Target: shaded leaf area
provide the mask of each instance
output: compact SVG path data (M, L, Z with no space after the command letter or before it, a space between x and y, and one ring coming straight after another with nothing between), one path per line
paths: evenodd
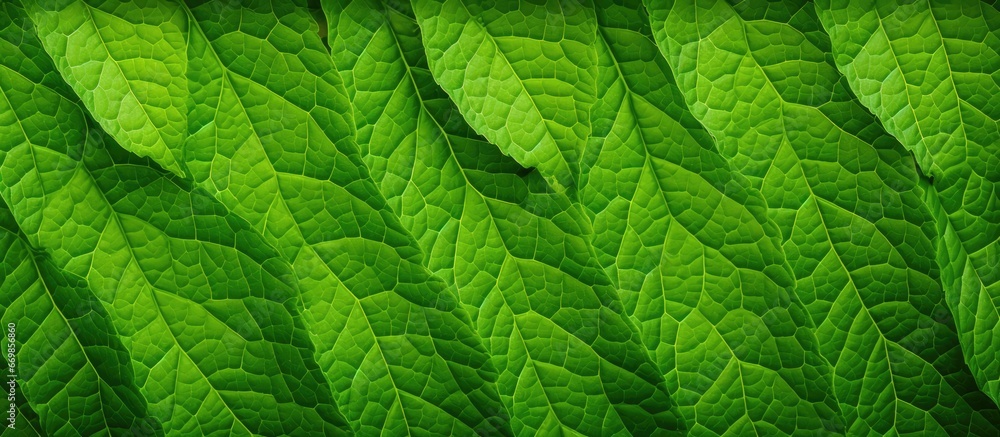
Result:
M44 435L75 433L90 435L112 435L142 430L151 434L163 434L159 422L147 415L147 406L134 382L130 357L114 329L107 312L80 277L63 272L29 246L6 206L0 202L0 278L0 319L4 328L5 376L17 375L13 402L6 403L15 405L14 431ZM13 373L8 369L11 349L15 360ZM10 394L11 387L5 385L5 393ZM11 423L4 419L4 430ZM9 344L11 334L15 340L13 345Z
M23 398L22 397L15 400L15 426L12 428L5 426L0 429L0 435L6 436L31 437L44 436L41 430L41 426L38 422L38 417Z

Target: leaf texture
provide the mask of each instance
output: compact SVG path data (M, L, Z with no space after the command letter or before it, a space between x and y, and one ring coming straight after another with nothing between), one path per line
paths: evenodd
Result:
M947 223L943 260L955 259L957 264L942 264L942 271L966 359L986 393L1000 403L1000 336L997 298L1000 294L1000 166L1000 108L995 104L1000 97L1000 7L993 2L928 1L910 2L884 1L841 2L818 1L818 13L832 40L834 59L860 101L879 118L887 130L913 151L925 174L934 179L932 188L944 213L940 219Z
M6 426L0 428L0 436L34 437L46 435L42 433L37 414L32 410L22 396L15 399L15 407L16 423L13 428Z
M419 28L408 5L363 0L347 2L324 2L330 27L331 50L353 100L360 147L380 189L429 257L425 260L435 274L456 286L463 304L468 308L500 374L498 388L512 419L512 430L519 435L610 435L628 432L634 435L652 435L679 427L660 374L648 358L635 326L623 313L623 307L608 277L604 274L586 237L591 233L586 215L565 196L550 189L537 171L525 170L474 132L442 89L434 83L422 50Z
M1000 6L993 0L484 0L12 0L0 4L0 327L16 326L16 341L0 345L17 364L9 406L18 429L0 428L2 435L718 435L1000 435L1000 284L1000 72Z
M119 148L89 121L69 88L52 75L54 68L32 35L22 35L17 46L7 51L0 74L2 132L0 148L0 192L29 243L50 255L53 264L66 272L64 283L40 268L45 285L83 303L82 277L101 303L131 359L135 384L166 433L307 435L343 433L347 421L339 413L314 356L315 351L300 319L301 305L290 266L245 221L232 214L204 192ZM77 360L98 352L107 366L124 355L100 340L100 310L82 307L62 312L70 325L92 323ZM109 406L103 416L116 421L109 433L120 434L115 428L130 425L118 417L127 410L112 403L113 382L133 376L126 370L98 370L103 382L101 392ZM48 431L59 425L39 405L35 407ZM38 401L57 395L58 387L39 387ZM59 431L78 430L72 422Z
M166 8L164 2L149 0L134 3L126 1L92 2L69 0L58 0L47 2L26 1L35 16L35 25L56 65L69 78L78 77L87 79L68 81L98 122L127 149L141 156L148 156L169 170L181 176L185 173L178 153L185 136L185 84L183 77L185 59L176 52L184 47L183 30L186 25L184 13Z
M415 0L413 8L423 33L423 40L430 69L436 79L459 107L471 127L525 167L537 167L554 188L565 189L573 186L579 170L579 160L590 132L588 113L596 95L596 23L592 5L574 0L534 0L525 2L446 0Z
M510 432L507 417L495 388L496 371L453 290L423 267L420 248L395 217L370 178L355 144L350 101L326 50L316 34L317 26L305 4L258 2L232 3L201 1L184 4L157 2L157 12L142 14L145 23L186 43L158 56L185 59L186 138L176 151L194 182L248 222L292 264L305 307L304 318L319 355L318 360L355 431L364 434ZM34 14L39 21L53 20L52 33L43 36L44 43L79 42L71 50L88 50L73 19L52 20L74 12L74 8L56 8L55 15ZM61 67L60 72L72 82L89 80L79 69ZM132 32L112 29L131 46L141 45ZM102 2L99 8L115 14L114 3ZM130 135L118 135L117 140L128 144ZM127 14L116 18L128 22Z
M134 382L131 361L106 312L82 278L62 272L28 245L6 206L0 203L0 277L0 307L5 334L14 330L17 384L15 393L18 409L29 408L39 412L40 419L19 411L15 420L15 430L51 435L73 433L84 435L110 435L142 430L151 434L163 433L159 422L147 416L147 406Z
M777 226L767 219L765 201L719 154L713 141L688 112L668 66L654 44L646 16L639 1L619 4L599 1L599 102L593 109L594 136L584 158L581 198L594 221L594 241L601 259L619 288L628 311L640 326L644 341L663 373L693 435L795 434L836 431L840 418L831 392L829 368L819 353L804 307L791 295L792 275L781 250Z
M654 31L695 116L719 139L720 149L766 198L769 214L782 230L784 252L795 273L797 294L810 313L823 355L834 368L834 390L849 435L914 433L940 435L996 433L998 411L977 389L960 356L956 331L939 282L940 273L934 259L935 222L922 200L915 166L902 147L857 103L833 64L830 43L810 2L783 3L703 1L697 3L649 1Z

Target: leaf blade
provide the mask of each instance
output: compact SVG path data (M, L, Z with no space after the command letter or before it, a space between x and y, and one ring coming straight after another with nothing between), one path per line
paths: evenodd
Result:
M454 100L471 126L478 132L526 167L536 167L556 189L568 189L574 185L579 171L579 158L590 130L587 114L596 93L596 53L593 49L596 26L591 5L575 1L549 1L523 8L516 3L497 2L491 5L480 5L477 1L414 1L414 11L423 30L425 47L430 68L436 79Z
M14 394L17 405L14 428L39 434L53 434L71 430L92 435L108 435L142 429L154 435L163 434L158 420L147 415L147 405L134 382L130 356L120 341L107 313L94 296L83 279L61 271L33 250L20 232L7 206L0 203L0 248L4 281L0 285L4 325L16 338L13 347L15 351L17 383ZM5 340L5 347L10 341L9 335Z
M18 47L31 48L9 57L22 74L4 76L0 88L18 107L3 105L0 111L5 119L25 120L0 148L1 193L31 245L44 249L60 269L87 279L95 296L101 300L125 348L131 353L135 384L149 405L150 415L162 421L165 432L286 433L290 434L341 433L346 425L313 358L314 350L298 317L299 302L289 265L245 223L201 191L119 148L90 121L67 85L49 80L55 70L32 35L26 34Z
M588 221L566 196L552 191L537 172L528 172L472 131L445 92L434 83L420 44L420 31L412 12L404 5L359 1L323 3L330 27L331 49L355 105L359 142L380 189L429 257L425 262L440 277L457 286L461 300L467 306L501 374L497 385L511 416L514 433L610 434L627 431L643 435L677 428L660 375L649 360L608 279L601 270L586 239ZM387 77L375 76L374 71L393 72Z
M1000 250L1000 208L995 204L1000 176L986 164L1000 157L995 145L1000 138L997 125L1000 115L989 102L1000 95L1000 89L991 75L1000 63L997 47L1000 42L1000 9L988 2L951 5L935 2L860 4L849 5L838 2L819 2L817 6L822 22L831 36L836 63L863 104L876 115L888 131L914 153L923 171L935 181L930 189L939 194L935 204L945 212L938 218L948 223L954 238L951 253L964 259L960 264L970 266L962 276L942 263L942 269L951 308L955 315L967 362L973 371L979 384L996 402L1000 402L1000 372L996 364L995 353L1000 346L996 339L993 318L997 308L988 298L1000 292L1000 279L996 275ZM907 47L915 40L922 41L920 46Z
M714 140L691 116L674 81L672 72L654 43L640 2L622 4L598 3L600 79L599 103L592 110L595 133L585 161L581 198L599 232L594 242L609 274L615 279L627 308L642 330L645 343L664 373L692 433L715 435L787 434L837 431L840 417L832 398L829 369L820 354L806 311L791 293L792 275L780 246L778 227L767 218L764 198L719 154Z
M806 304L822 342L821 351L834 368L837 399L845 416L848 433L926 432L931 433L993 433L997 410L983 403L958 355L956 331L948 312L933 259L934 222L929 210L921 203L916 170L903 149L857 103L829 58L830 44L810 3L798 2L767 9L751 4L730 5L723 2L706 2L696 5L660 2L653 21L662 49L677 70L686 98L708 130L723 142L722 150L766 197L770 214L782 228L784 248L797 278L799 298ZM742 86L735 103L722 97L721 91L734 92ZM927 378L919 384L910 383L915 372ZM924 396L925 384L934 387L935 395ZM691 21L695 16L709 16L713 20ZM721 56L726 62L708 62Z
M305 305L303 317L318 352L317 358L352 426L357 432L429 433L510 432L494 386L495 375L484 348L452 291L419 264L422 254L410 235L400 225L371 181L354 143L349 99L316 32L316 24L303 2L275 4L192 1L185 4L165 2L158 5L170 11L165 17L184 17L183 47L174 48L177 57L187 57L186 133L180 154L193 182L245 220L291 263Z
M120 141L126 148L140 156L150 157L170 171L183 177L185 173L179 154L184 135L183 73L186 59L171 55L171 48L184 44L179 34L184 22L177 14L167 17L160 16L165 12L152 1L139 6L124 2L95 7L85 2L62 0L38 8L34 1L27 4L47 49L60 71L74 71L65 75L69 83L96 117L101 126L116 138L128 137L130 141ZM111 7L126 15L117 17Z

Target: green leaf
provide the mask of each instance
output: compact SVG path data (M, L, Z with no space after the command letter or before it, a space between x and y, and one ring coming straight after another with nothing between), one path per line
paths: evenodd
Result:
M1000 74L1000 6L993 1L808 0L413 0L45 0L0 2L0 325L16 322L16 394L7 403L19 426L4 435L660 435L686 431L694 435L1000 435L1000 208Z
M16 415L18 418L19 423L13 428L4 427L0 429L0 436L33 437L46 435L39 431L40 427L37 423L37 417L26 403L17 403L15 407ZM25 417L31 417L26 423L23 422Z
M562 189L573 187L579 170L579 160L590 132L588 113L596 95L596 24L592 7L575 0L549 0L528 2L447 0L415 0L414 11L423 32L427 58L434 77L450 95L475 130L526 167L536 167L555 188Z
M39 423L37 414L32 410L23 396L15 398L14 412L16 419L15 427L10 427L8 422L4 424L0 429L0 436L33 437L42 436L46 435L40 430L42 429ZM9 418L9 409L7 413Z
M0 72L0 127L0 192L30 244L51 255L52 263L67 272L64 285L44 268L39 269L47 287L61 299L72 299L68 293L82 294L83 284L68 274L86 278L95 297L102 302L122 344L131 356L135 384L166 433L315 435L342 433L347 421L339 413L314 356L315 351L300 319L301 305L290 266L250 226L199 189L122 150L90 122L67 86L49 80L53 68L32 35L24 34L16 47L8 43ZM102 341L98 313L94 308L61 309L70 326L88 324L83 351L104 365L123 357ZM108 390L132 376L128 371L97 370ZM47 427L59 425L45 416L49 407L61 412L54 400L33 406ZM38 379L57 379L60 351L48 369L39 370ZM39 403L60 387L44 386L34 396L28 386L29 402L36 395ZM26 313L24 325L36 315ZM104 417L115 418L111 411L105 410Z
M68 81L102 127L126 148L140 156L148 156L167 169L181 176L185 174L181 159L180 147L185 137L185 102L186 84L183 77L186 59L177 49L182 49L185 42L182 31L186 25L184 13L166 8L158 1L129 2L125 1L89 2L70 0L55 0L44 2L27 1L26 4L33 14L37 31L60 71L66 76L83 79Z
M711 138L687 111L668 66L656 48L639 1L618 5L609 1L599 4L599 102L593 109L594 138L584 159L581 198L594 220L596 247L606 268L619 287L626 307L641 329L644 342L659 365L693 435L787 434L836 431L839 414L832 399L829 368L820 356L804 307L791 296L792 276L779 244L777 227L767 219L765 202L716 150Z
M355 431L364 434L509 432L506 412L495 389L496 371L453 290L423 267L421 249L398 221L369 176L355 144L350 101L317 32L317 26L306 6L292 2L240 4L209 1L182 4L158 1L159 15L149 11L140 15L157 32L177 31L184 44L160 55L166 58L186 58L186 138L177 153L196 185L206 190L260 233L292 263L305 308L304 319L317 349L319 362ZM133 8L122 8L114 18L116 37L133 46L142 45L137 30L116 30L132 22ZM44 42L57 42L78 32L70 18L58 19ZM91 78L80 69L60 68L69 81L86 82ZM53 15L35 14L37 20L53 20L75 11L66 7ZM102 2L99 9L116 12L114 3ZM119 135L118 141L129 142L131 135ZM89 50L84 44L69 50Z
M834 368L834 391L850 435L911 433L945 435L972 433L995 435L1000 414L979 392L961 359L956 332L941 289L934 254L935 223L921 196L916 169L905 151L856 101L831 61L830 44L810 3L765 4L754 1L732 5L722 1L683 2L649 1L654 31L694 114L719 141L721 151L760 189L783 236L783 248L797 280L796 291L812 318L823 355Z
M617 434L650 435L679 427L660 374L647 355L634 325L623 315L621 302L585 237L591 232L586 215L563 194L554 193L537 171L527 171L476 134L432 78L421 45L419 28L408 5L361 0L349 2L323 2L330 26L331 50L353 100L360 147L380 189L428 256L425 262L434 273L456 287L463 304L468 308L500 374L497 388L512 418L513 431L519 435L610 435Z
M997 299L1000 295L1000 170L1000 108L995 104L1000 97L1000 7L992 2L958 2L936 1L914 2L880 1L840 2L822 1L817 4L821 20L831 36L835 61L861 102L878 117L888 131L914 153L924 173L933 178L933 190L944 213L939 218L947 225L944 249L958 265L942 264L942 274L966 358L980 386L995 400L1000 403L1000 334Z
M16 429L52 435L76 432L85 435L112 435L141 430L151 434L163 434L159 422L147 416L147 406L134 382L131 361L106 312L82 278L61 271L29 247L6 206L0 203L0 278L0 312L5 333L4 350L6 355L13 347L16 367L13 372L4 367L5 382L11 373L17 376L14 394L18 409L14 425ZM41 418L31 416L36 410ZM11 389L5 384L5 394ZM3 426L11 424L5 419ZM10 345L10 335L15 337Z

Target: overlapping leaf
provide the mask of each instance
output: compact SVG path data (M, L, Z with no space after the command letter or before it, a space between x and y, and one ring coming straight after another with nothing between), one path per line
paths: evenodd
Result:
M422 29L427 58L434 77L451 96L473 128L523 165L539 168L554 188L572 187L579 170L579 160L590 132L588 113L596 95L596 23L592 4L576 0L502 1L436 0L415 0L413 8Z
M877 116L889 132L915 153L922 170L934 180L932 189L944 214L939 218L948 224L939 251L944 281L967 360L981 386L996 401L1000 401L1000 332L997 300L1000 296L1000 127L1000 75L1000 7L993 2L901 1L817 2L818 12L832 39L834 58L861 102Z
M291 0L52 0L0 3L0 320L17 323L17 435L213 434L218 435L651 435L686 429L694 435L1000 434L1000 372L997 293L1000 289L1000 105L1000 7L991 2L798 0L644 0L486 0Z
M417 24L408 5L370 1L330 2L324 4L330 27L331 50L351 94L358 122L359 142L381 190L428 255L430 269L456 286L500 372L499 391L511 414L513 430L520 435L555 435L562 434L609 435L628 431L635 435L649 435L678 427L660 373L648 359L634 326L623 313L620 300L585 238L589 231L586 216L563 195L552 192L537 171L526 171L472 131L445 93L434 82L424 57Z
M59 69L83 96L96 93L86 68L115 69L131 48L142 48L148 33L162 33L163 41L179 41L183 44L148 48L156 60L179 60L186 85L183 97L186 139L170 149L174 156L182 156L184 173L251 224L293 264L305 306L305 319L320 356L319 360L356 432L393 434L424 432L435 434L509 431L505 412L496 393L495 374L487 354L453 291L421 265L421 253L414 239L406 233L370 179L354 143L350 103L307 8L298 3L156 2L141 10L111 2L79 6L78 1L35 8L47 49L60 58ZM116 76L102 89L116 89L118 100L127 99L129 87L140 87L147 76L138 78ZM135 139L145 125L136 125L115 136L128 149L141 153L143 145ZM92 27L101 38L87 37ZM80 17L80 7L93 12ZM105 114L93 106L96 117Z
M933 260L935 228L931 215L921 201L915 168L905 151L857 104L832 62L829 43L809 2L787 2L779 4L749 1L731 5L724 1L676 2L649 0L654 30L695 115L719 141L720 148L765 196L771 215L782 229L784 251L796 274L798 295L810 312L824 355L835 368L834 390L846 421L848 434L924 433L931 434L997 433L998 411L976 388L960 357L955 330L938 281L939 272Z
M716 150L711 138L688 113L666 63L657 50L639 1L619 6L611 2L599 2L599 99L593 110L594 137L584 159L580 196L594 220L594 242L605 266L618 285L630 315L638 322L647 347L660 367L693 434L713 435L784 434L835 431L839 418L831 392L829 369L821 357L804 308L791 295L792 276L781 251L777 227L767 220L765 202Z
M5 51L0 77L1 103L0 192L31 245L46 250L55 265L68 272L62 279L44 267L38 272L70 329L77 327L82 350L64 365L82 364L89 357L97 374L75 384L100 384L103 412L89 421L104 416L111 433L146 430L135 426L143 411L126 387L134 382L166 433L315 435L342 433L347 424L334 405L330 389L314 359L315 352L299 317L301 305L290 266L245 221L232 214L205 193L122 150L89 121L70 90L61 83L33 35L21 34ZM60 387L56 384L27 390L28 400L50 398L47 405L34 405L46 430L59 433L88 429L87 417L74 418L63 426L47 415L49 407L63 415L57 396ZM115 344L99 336L112 334L96 307L63 307L62 302L88 303L82 281L69 275L85 278L131 357L134 379ZM67 352L58 351L45 365L59 366ZM91 402L74 403L73 409L94 407ZM28 330L34 313L20 319ZM117 360L119 369L103 368ZM60 374L53 368L44 378ZM25 292L42 293L38 286ZM45 310L36 300L34 310Z
M15 373L18 385L13 389L17 408L13 430L53 435L77 432L86 435L109 435L140 431L155 434L162 431L158 421L147 416L147 406L134 382L131 360L109 319L108 314L91 292L82 278L62 272L29 247L6 206L0 202L0 286L0 307L5 332L14 334ZM40 419L27 415L28 400L40 414ZM5 365L5 376L12 374ZM5 385L5 394L11 388Z
M140 156L150 157L167 169L179 175L184 175L179 150L186 134L185 114L184 43L182 31L186 26L186 17L182 12L166 7L166 3L153 0L141 1L88 2L68 0L57 0L49 2L26 1L25 6L32 7L36 18L46 17L35 22L49 53L100 125L126 148Z

